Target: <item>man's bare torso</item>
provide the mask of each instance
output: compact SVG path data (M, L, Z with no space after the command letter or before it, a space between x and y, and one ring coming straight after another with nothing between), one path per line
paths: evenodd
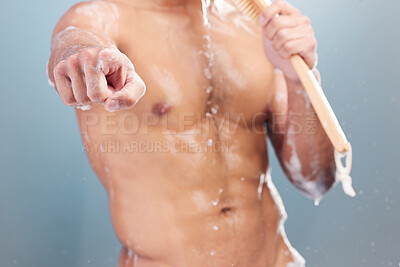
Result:
M222 14L215 11L210 14L210 47L207 49L207 30L203 23L200 0L181 7L155 9L138 1L115 2L109 13L118 12L118 30L119 34L117 47L131 59L138 73L147 85L147 93L133 109L109 113L101 105L93 106L91 111L77 111L82 136L91 164L108 193L112 221L117 235L125 248L121 254L120 266L172 266L176 267L225 266L285 266L295 260L286 244L280 228L281 218L280 210L268 187L264 184L260 187L260 177L264 179L268 166L265 123L273 89L274 74L273 68L264 56L260 33L257 27L246 21L237 13ZM210 56L209 52L213 54L214 63L210 65ZM92 4L81 7L90 9Z

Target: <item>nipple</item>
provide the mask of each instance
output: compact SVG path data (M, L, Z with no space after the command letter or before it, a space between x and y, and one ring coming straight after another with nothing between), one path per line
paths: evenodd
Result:
M161 116L167 113L171 108L169 104L165 103L162 103L160 102L156 104L153 107L153 113L159 116Z

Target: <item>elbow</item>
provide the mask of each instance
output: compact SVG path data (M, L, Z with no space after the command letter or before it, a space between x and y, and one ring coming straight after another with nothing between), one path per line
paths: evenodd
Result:
M334 186L335 182L335 168L334 164L326 168L317 169L308 174L304 174L300 172L294 172L288 171L287 175L292 184L303 194L307 197L317 202L319 202L326 193Z

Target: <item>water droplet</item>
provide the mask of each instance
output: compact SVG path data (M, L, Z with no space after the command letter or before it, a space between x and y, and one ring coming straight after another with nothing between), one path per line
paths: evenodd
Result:
M209 68L205 68L204 71L204 73L207 79L211 79L212 77L211 72Z
M212 146L213 142L213 140L212 139L208 139L207 144L208 146Z
M220 228L216 225L214 225L213 228L214 231L218 231L219 229Z
M219 202L219 199L211 201L211 203L213 206L217 206Z

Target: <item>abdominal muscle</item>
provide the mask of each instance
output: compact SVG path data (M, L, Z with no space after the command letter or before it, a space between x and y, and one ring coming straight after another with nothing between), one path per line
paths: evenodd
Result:
M235 138L225 137L225 141L217 136L212 137L213 143L226 141L227 151L218 151L211 145L208 150L185 151L181 145L187 142L201 144L203 140L202 135L178 134L167 136L156 127L150 130L147 135L127 136L117 134L104 137L97 128L83 132L83 123L80 119L81 130L84 140L88 141L87 152L91 164L107 191L112 221L116 234L124 247L121 253L119 266L151 267L156 266L185 267L264 266L285 266L293 260L280 226L282 213L265 183L260 186L260 179L266 172L268 165L265 134L248 133L240 128L235 134ZM175 146L175 151L149 149L138 151L121 149L127 141L135 143L141 142L148 145L155 141ZM119 149L110 149L110 144L118 142ZM100 153L96 150L102 142Z

